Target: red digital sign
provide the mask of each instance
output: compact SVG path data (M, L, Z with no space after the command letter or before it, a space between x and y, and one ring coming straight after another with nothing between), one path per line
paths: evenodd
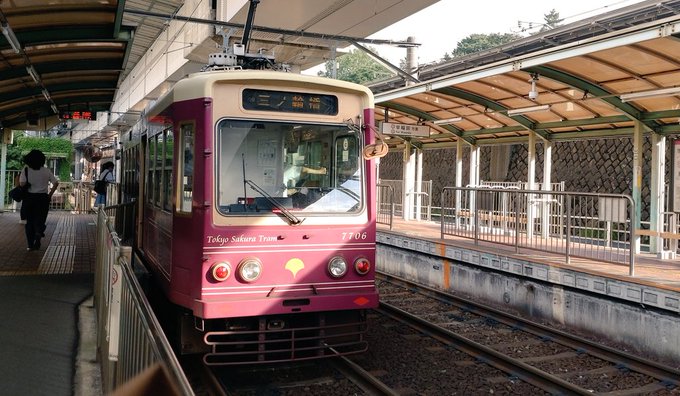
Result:
M63 120L96 120L96 114L89 111L69 111L67 112L61 112L59 117Z

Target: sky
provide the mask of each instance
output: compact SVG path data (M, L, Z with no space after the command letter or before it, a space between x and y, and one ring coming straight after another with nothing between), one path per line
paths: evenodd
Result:
M536 32L537 28L523 33L518 25L520 21L526 29L531 22L535 28L544 21L544 15L555 9L564 20L561 24L566 24L619 8L641 2L640 0L473 0L442 0L410 16L369 37L377 39L385 39L405 41L408 36L414 36L421 45L416 51L420 65L439 61L446 52L451 52L459 41L473 33L516 33L526 35L530 32ZM380 45L375 47L380 55L395 65L399 65L399 60L406 57L406 49Z

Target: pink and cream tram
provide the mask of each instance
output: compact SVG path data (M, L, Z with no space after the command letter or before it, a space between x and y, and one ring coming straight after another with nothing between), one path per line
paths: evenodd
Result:
M376 200L375 191L375 167L361 152L374 141L372 93L366 87L336 80L270 71L233 70L197 73L180 81L148 110L125 144L123 179L124 194L138 198L137 245L170 301L179 307L182 352L205 352L204 361L208 364L255 363L311 359L365 351L366 309L378 306L378 297L374 281Z

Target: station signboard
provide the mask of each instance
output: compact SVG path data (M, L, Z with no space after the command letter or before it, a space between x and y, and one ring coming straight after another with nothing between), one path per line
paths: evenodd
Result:
M402 124L398 123L382 122L381 125L381 133L387 135L399 136L414 137L429 137L430 133L430 127L426 125L422 125Z

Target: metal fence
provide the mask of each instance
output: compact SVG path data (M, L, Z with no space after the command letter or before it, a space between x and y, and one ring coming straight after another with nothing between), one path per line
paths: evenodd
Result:
M76 181L72 182L68 181L60 181L58 188L55 192L50 202L50 210L61 210L70 211L76 213L86 213L92 210L96 195L93 190L93 183ZM7 194L18 182L19 170L6 170L5 189L5 195L2 199L2 210L15 211L20 211L21 207L21 203L14 202ZM113 183L113 194L108 194L107 197L117 195L117 184Z
M676 212L662 212L663 220L663 229L659 236L662 238L663 244L663 251L669 252L672 256L671 259L676 257L678 249L678 238L680 238L680 214Z
M183 395L194 395L192 390L146 298L130 263L131 257L131 248L122 246L112 222L103 209L99 209L98 216L96 262L95 277L95 307L97 314L97 348L102 367L103 390L106 395L152 366L159 364L169 384Z
M92 210L93 206L94 208L95 194L93 188L93 183L89 182L74 182L74 186L72 195L74 211L78 213L86 213Z
M14 187L18 185L18 181L19 175L21 171L19 170L7 170L5 174L5 183L4 187L5 195L3 198L3 209L12 209L16 206L14 201L8 196L9 191L13 189Z
M635 212L632 199L625 195L581 193L493 188L467 188L445 187L442 192L441 238L447 235L474 239L475 243L482 241L514 246L517 252L521 248L563 254L568 263L572 256L630 265L629 274L634 276L635 226Z
M114 225L115 232L121 243L130 246L134 245L133 244L136 208L137 210L136 200L132 200L132 201L120 204L116 203L117 204L108 205L103 208L105 212L110 218ZM112 202L117 202L117 199L113 199Z
M529 190L529 183L521 181L510 182L490 181L484 181L482 180L479 187L484 187L501 188L512 189ZM565 183L563 180L562 182L550 183L550 191L565 191ZM533 187L537 190L543 190L543 183L539 182L535 182Z
M416 214L418 220L423 219L430 221L432 217L432 199L433 193L432 188L433 184L432 180L421 182L421 189L419 193L412 191L406 193L414 195L413 203L414 207L412 213ZM404 182L401 180L385 180L381 179L379 185L391 187L393 191L392 195L394 208L394 215L399 216L403 216L403 212Z
M393 186L389 185L377 184L377 223L387 225L392 229L394 212L394 190Z

